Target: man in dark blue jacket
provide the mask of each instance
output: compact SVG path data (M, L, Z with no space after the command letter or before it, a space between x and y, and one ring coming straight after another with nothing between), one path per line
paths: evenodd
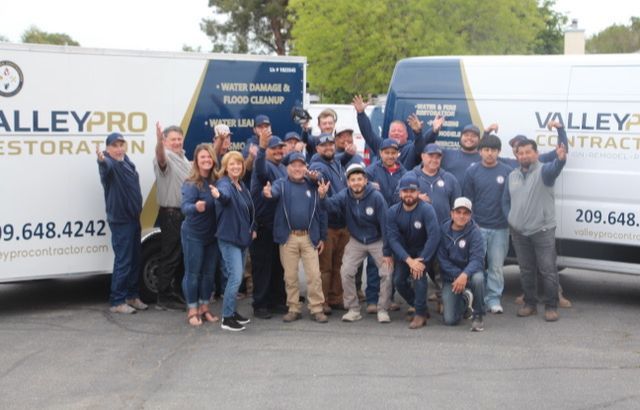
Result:
M126 143L124 137L118 133L111 133L106 139L106 151L102 151L98 148L96 152L97 156L100 178L104 190L107 219L112 235L112 245L115 256L111 281L110 304L110 311L114 313L132 314L139 310L146 310L148 306L140 300L138 290L138 283L141 259L141 233L140 216L142 209L142 197L139 179L135 166L126 154Z
M484 313L484 276L483 271L485 250L484 241L477 225L471 220L472 204L468 198L460 197L455 200L451 214L451 219L442 224L441 238L438 255L443 282L443 290L442 294L444 309L444 325L456 325L470 311L473 318L471 331L484 331L483 319Z
M305 177L307 169L303 153L296 152L289 155L287 169L288 176L266 184L263 190L264 197L277 202L273 234L274 241L279 244L280 259L284 268L284 278L286 286L288 313L283 317L283 322L291 322L301 318L301 308L298 275L298 267L301 259L302 260L307 281L307 294L308 306L312 319L321 323L327 323L327 318L323 311L324 301L318 255L323 249L327 233L327 222L326 213L321 209L316 183Z
M428 284L426 272L428 263L434 256L440 242L440 229L434 209L431 205L419 199L418 181L414 174L410 173L402 177L399 184L401 202L392 206L387 212L388 242L393 251L395 258L394 282L398 291L402 296L415 310L415 314L408 328L415 329L425 326L428 314L427 303L427 288ZM413 288L407 283L410 277L412 278Z
M388 311L391 291L391 274L393 262L391 255L391 250L386 243L386 217L387 205L382 195L372 185L368 184L364 167L359 164L354 164L348 167L346 174L349 188L341 191L335 195L322 201L323 206L330 212L344 214L351 238L345 248L341 268L342 286L344 290L344 307L350 310L342 317L342 321L353 322L361 319L359 303L355 283L355 276L358 267L368 255L372 256L378 268L380 277L380 289L377 313L379 323L390 323ZM325 198L327 191L329 187L321 182L319 189L320 198Z
M262 194L263 186L287 175L286 167L282 163L284 144L278 136L262 133L259 138L259 149L255 160L253 172L251 178L251 194L256 210L257 236L250 246L250 253L252 264L253 294L253 308L255 317L265 319L270 318L272 313L284 314L288 311L285 306L286 298L283 275L283 268L280 261L278 244L273 241L273 231L276 203L265 199Z

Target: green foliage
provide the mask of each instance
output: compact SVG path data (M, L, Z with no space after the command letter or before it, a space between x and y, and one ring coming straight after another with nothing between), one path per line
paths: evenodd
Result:
M293 54L306 56L309 64L308 73L310 91L319 93L324 102L348 102L354 94L378 94L386 91L395 63L400 59L415 56L481 54L527 54L535 51L537 34L544 29L545 23L538 8L536 0L497 0L482 2L471 0L397 0L392 2L381 0L352 0L348 2L329 2L322 0L291 0L289 4L290 18L293 25Z
M613 25L605 29L599 33L593 36L586 41L586 51L589 53L628 53L640 51L640 17L630 17L631 25Z
M564 29L568 20L567 16L554 10L555 0L544 0L538 8L540 15L544 22L544 28L537 34L534 52L536 54L562 54L564 50Z
M202 19L201 28L212 40L214 52L227 52L246 53L250 51L257 52L274 52L279 55L285 55L289 49L290 31L291 27L288 17L288 0L209 0L209 7L213 8L214 18L210 19Z
M45 44L64 45L79 46L80 44L72 39L69 35L62 33L48 33L39 29L35 26L32 26L24 32L22 36L22 43L28 43Z

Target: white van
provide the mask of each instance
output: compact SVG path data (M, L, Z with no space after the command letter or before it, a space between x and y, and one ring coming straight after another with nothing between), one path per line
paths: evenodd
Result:
M456 147L462 127L472 122L481 128L497 121L503 145L502 156L514 157L507 142L518 133L535 139L541 153L555 148L557 133L546 130L545 125L551 118L563 122L568 134L569 152L567 164L556 184L556 202L558 263L564 266L636 274L640 274L640 190L637 185L640 181L640 54L621 55L424 57L404 59L397 63L389 86L383 129L385 135L392 120L405 118L413 112L428 123L439 113L447 118L438 141L442 144Z

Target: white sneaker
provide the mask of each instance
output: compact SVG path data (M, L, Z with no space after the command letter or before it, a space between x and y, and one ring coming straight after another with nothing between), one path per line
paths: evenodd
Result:
M146 310L148 309L148 305L144 303L138 298L134 299L130 299L126 300L126 304L127 304L132 307L136 310Z
M360 310L349 310L347 313L342 316L342 321L349 322L354 322L362 319L362 317L359 311Z
M391 322L391 320L387 311L379 310L377 313L377 319L379 323L387 323Z
M122 303L122 304L115 306L111 306L110 308L110 312L114 313L127 314L135 314L137 310L125 303Z
M490 308L490 312L494 314L501 314L505 311L503 311L503 307L500 305L495 305Z

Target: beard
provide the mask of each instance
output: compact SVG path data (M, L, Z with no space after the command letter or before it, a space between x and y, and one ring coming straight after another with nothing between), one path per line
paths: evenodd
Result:
M416 197L404 197L402 200L403 204L408 207L410 207L416 204L418 200L418 198Z

